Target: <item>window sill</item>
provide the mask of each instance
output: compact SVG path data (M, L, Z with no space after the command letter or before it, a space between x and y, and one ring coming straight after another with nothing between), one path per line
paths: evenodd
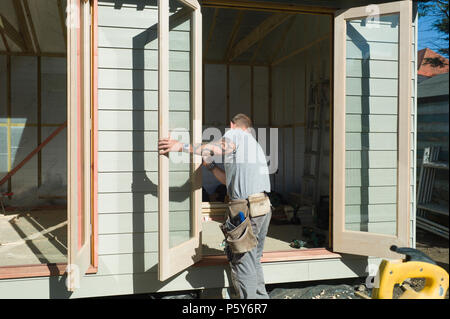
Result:
M65 271L67 267L67 263L57 263L53 264L30 265L14 266L8 266L0 267L0 279L15 279L22 278L41 277L60 276L64 275ZM99 267L94 267L91 265L87 270L86 274L92 274L97 273Z

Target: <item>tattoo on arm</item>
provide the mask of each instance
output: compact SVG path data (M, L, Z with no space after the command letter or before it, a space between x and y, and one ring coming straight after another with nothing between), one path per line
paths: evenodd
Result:
M224 138L221 139L221 140L203 144L194 144L192 147L193 153L198 155L202 155L211 156L218 155L229 154L235 151L236 147L234 143L228 139Z

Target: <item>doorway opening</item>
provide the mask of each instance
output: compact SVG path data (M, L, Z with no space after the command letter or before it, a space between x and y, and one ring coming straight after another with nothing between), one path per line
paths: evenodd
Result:
M254 135L265 151L269 166L271 185L270 197L273 208L273 214L263 252L296 251L304 249L329 247L330 240L330 202L331 168L330 150L331 126L330 120L332 60L332 15L325 14L256 11L225 8L203 7L203 141L208 142L223 136L233 116L239 113L247 114L253 121ZM227 205L226 190L207 169L202 168L203 190L202 212L203 216L202 233L203 255L223 255L223 237L218 225L224 222Z

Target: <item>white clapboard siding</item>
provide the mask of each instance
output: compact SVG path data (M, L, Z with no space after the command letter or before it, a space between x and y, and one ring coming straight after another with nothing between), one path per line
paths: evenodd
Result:
M99 33L99 38L98 47L106 48L148 49L157 50L158 43L157 36L157 29L153 28L144 30L140 29L134 29L111 27L99 27L98 31ZM173 31L170 33L169 42L170 50L179 51L190 51L190 33L181 31Z
M346 156L346 168L350 169L355 168L396 168L398 159L398 152L394 150L392 151L346 151L345 158Z
M359 223L350 223L346 224L346 229L348 230L359 231L366 231L370 233L382 234L391 235L396 234L396 222L395 220L393 221L375 222L371 222L367 224L367 230L363 228L362 230L361 228L361 224Z
M347 76L360 77L383 78L398 78L398 62L396 61L365 60L359 59L350 59L346 58L346 72Z
M145 131L141 132L119 131L98 131L98 152L105 151L156 151L157 149L158 133Z
M388 169L382 168L378 169L369 169L346 169L346 187L363 186L393 186L397 185L397 169Z
M99 68L135 69L136 70L158 70L158 50L143 50L139 49L135 50L131 49L103 48L99 48L98 53L103 58L99 60ZM190 71L190 51L169 51L169 71Z
M133 214L99 214L99 233L104 234L134 233L145 232L158 232L158 212L137 212ZM173 211L169 213L169 227L170 231L184 231L189 230L189 226L191 215L189 210L185 211Z
M395 115L356 115L352 114L350 115L346 115L346 132L369 132L373 133L380 132L384 133L389 132L397 132L398 122L398 117Z
M369 59L376 60L376 59L398 61L398 43L372 42L365 42L354 41L346 40L346 59Z
M154 212L158 211L158 203L156 190L152 192L118 193L99 193L99 209L99 214L119 213L146 212ZM177 199L169 202L169 211L184 211L190 209L190 198L181 193L170 193L170 198Z
M153 131L157 130L158 120L158 111L137 111L99 110L99 114L98 129L101 131L126 131L133 130L140 131L144 130L149 131ZM170 124L169 126L171 130L177 128L179 129L190 130L190 112L186 111L182 111L178 112L169 112Z
M389 204L387 203L396 204L396 199L397 187L385 186L378 187L346 187L346 205L354 205L377 204Z
M121 27L125 26L129 28L146 29L150 27L156 27L158 22L158 11L156 7L149 7L145 10L137 10L136 7L123 7L119 10L113 7L109 7L105 6L99 13L98 18L98 26ZM183 31L190 31L190 21L188 20L173 27L172 30Z
M98 89L98 97L99 109L128 110L158 110L158 93L156 90L152 91L146 90L147 91L139 90L118 90ZM171 111L177 111L175 110L184 111L189 110L190 106L190 92L180 92L182 91L174 92L169 92L169 107Z
M346 133L346 150L350 151L353 150L397 150L397 133Z
M396 216L397 206L396 204L371 204L363 207L360 205L346 205L346 214L345 218L347 223L375 222L386 221L394 221ZM362 216L361 212L362 208L366 210L366 214Z
M132 173L128 172L116 172L112 173L98 173L98 191L103 193L104 192L135 192L156 191L158 176L158 172L136 172ZM174 171L169 173L169 187L184 193L188 194L191 185L185 182L190 179L190 172L180 172Z
M156 252L158 248L158 232L147 232L145 233L132 233L110 234L100 234L99 237L99 248L98 246L99 255L133 253ZM172 247L185 241L189 238L190 232L188 231L174 231L170 233L169 240Z
M397 97L375 96L346 96L346 113L349 114L398 114L398 101Z
M151 90L158 90L158 71L135 70L113 69L99 69L98 75L99 77L99 88L104 89ZM190 72L180 71L171 71L169 77L169 84L170 90L183 91L190 91Z
M158 152L99 152L98 157L98 172L121 172L144 171L157 171L158 167ZM188 171L190 168L189 158L188 154L181 153L179 154L181 161L170 161L169 167L171 171Z
M96 275L100 277L115 275L120 274L128 274L148 272L157 272L158 256L157 252L146 252L148 253L143 253L111 255L101 255L98 257L100 265L105 265L105 267L99 267L98 271Z
M396 234L396 200L397 170L398 94L398 37L399 33L398 22L399 17L396 15L374 16L369 19L347 21L346 62L346 157L346 229L366 231L385 234ZM385 210L386 206L390 208Z
M398 42L399 34L399 14L393 14L391 15L373 16L367 19L352 19L347 22L347 40L354 40L361 38L367 41Z
M394 97L398 96L398 79L389 79L369 78L347 77L346 82L346 95L352 95L383 96L390 96Z

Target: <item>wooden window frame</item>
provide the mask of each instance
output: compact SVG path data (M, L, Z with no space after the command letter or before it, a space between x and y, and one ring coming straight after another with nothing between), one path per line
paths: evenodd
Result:
M87 158L90 163L85 163L86 167L90 172L90 188L85 190L84 199L88 199L84 204L89 208L91 221L90 236L87 237L90 242L90 264L85 274L93 274L98 272L98 226L97 205L98 201L97 156L98 143L97 104L97 87L98 73L97 69L98 63L98 18L97 14L98 0L84 0L78 0L80 4L83 1L85 3L90 2L91 17L90 28L87 32L90 32L90 52L84 57L90 56L91 61L90 66L83 71L89 78L90 99L91 109L91 123L84 122L85 128L90 128L91 133L88 138L90 142L90 147ZM0 267L0 279L28 278L35 277L40 277L61 276L66 273L68 262L60 263L36 264L8 266ZM69 54L71 58L77 60L77 52L68 50L66 57L69 62ZM67 208L67 213L69 217L69 202ZM70 82L66 85L69 89ZM79 30L79 33L87 30ZM68 161L73 160L68 157ZM76 85L80 85L79 81Z
M165 155L158 155L158 234L159 238L158 261L158 280L163 281L201 260L201 183L200 174L196 174L200 170L201 162L196 156L192 156L191 169L192 173L191 220L191 236L189 240L171 248L169 246L170 237L169 224L169 157ZM202 135L202 105L202 17L199 3L195 0L177 0L183 4L192 9L192 29L191 48L192 52L191 69L191 85L192 143L201 143ZM168 0L159 0L158 5L158 57L159 61L158 76L158 98L159 102L158 113L159 119L158 130L159 138L169 137L169 13L169 5Z
M345 230L345 145L346 69L346 20L361 17L368 17L367 7L357 7L344 10L336 15L334 39L335 39L335 55L334 72L335 76L334 85L334 93L335 109L340 111L334 113L334 147L333 158L334 162L333 173L333 214L334 218L333 229L333 249L342 252L360 255L367 255L398 259L400 255L389 251L389 247L393 244L404 246L409 246L410 210L410 157L411 81L411 28L412 10L411 1L406 1L377 4L379 10L378 15L399 14L399 35L398 54L399 68L398 101L398 132L397 143L398 147L397 174L397 216L396 235L388 235Z

